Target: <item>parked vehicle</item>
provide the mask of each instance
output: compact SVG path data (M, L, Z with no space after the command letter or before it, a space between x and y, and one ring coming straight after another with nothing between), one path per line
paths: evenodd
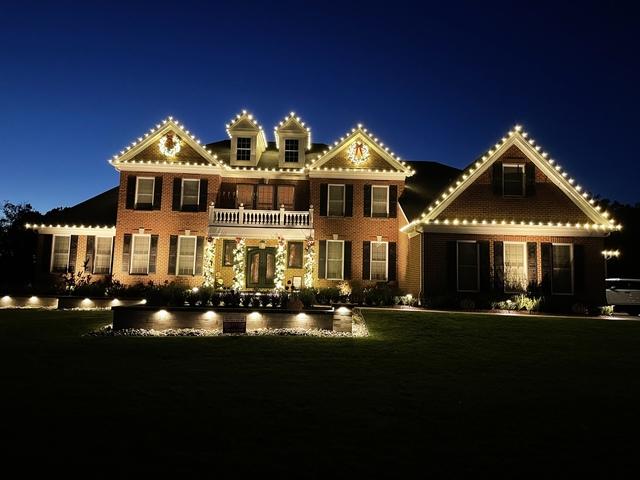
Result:
M606 297L608 304L615 305L617 310L626 311L630 313L636 313L640 312L640 279L610 278L606 280Z

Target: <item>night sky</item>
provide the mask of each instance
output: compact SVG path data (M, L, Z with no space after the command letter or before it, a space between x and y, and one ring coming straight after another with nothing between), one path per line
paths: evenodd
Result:
M331 142L361 121L404 159L436 161L459 167L467 165L517 123L521 123L541 145L587 189L604 197L632 203L640 201L638 192L637 115L640 110L637 14L606 1L599 6L541 6L540 2L511 2L502 4L441 2L427 8L395 1L377 6L372 2L356 4L320 2L225 2L224 6L179 2L146 4L95 2L83 7L63 1L42 3L4 1L0 15L0 162L4 168L0 180L0 200L28 202L41 211L77 203L117 184L117 174L106 160L169 114L177 118L206 143L225 138L224 124L243 108L253 112L272 140L272 127L293 109L311 126L314 141Z

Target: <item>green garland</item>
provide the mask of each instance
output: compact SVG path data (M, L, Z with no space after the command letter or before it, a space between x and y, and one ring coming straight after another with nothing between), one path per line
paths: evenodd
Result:
M203 286L206 287L215 287L215 262L217 237L208 237L207 242L205 246L203 264L203 277L204 275Z
M282 237L278 237L278 244L276 252L275 263L275 290L279 292L283 291L285 287L284 282L285 278L286 258L286 242Z
M304 262L304 287L309 288L313 287L313 271L315 254L314 253L314 241L310 236L306 241L305 257Z
M232 289L236 291L239 291L243 289L245 284L245 238L236 238L236 246L233 252L233 269L234 275Z

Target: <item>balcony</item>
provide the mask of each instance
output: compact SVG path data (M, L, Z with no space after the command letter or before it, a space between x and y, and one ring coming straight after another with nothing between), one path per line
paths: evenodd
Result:
M209 208L209 235L222 237L227 236L234 237L239 236L247 238L273 238L278 235L286 239L303 239L309 236L313 236L313 205L306 211L288 211L282 207L278 210L266 210L246 209L241 205L235 209L228 209L216 208L213 203Z

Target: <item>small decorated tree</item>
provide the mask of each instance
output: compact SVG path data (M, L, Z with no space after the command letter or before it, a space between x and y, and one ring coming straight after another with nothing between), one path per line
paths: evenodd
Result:
M244 287L245 281L245 238L236 238L236 246L233 252L233 268L234 276L232 288L235 291L240 291Z

